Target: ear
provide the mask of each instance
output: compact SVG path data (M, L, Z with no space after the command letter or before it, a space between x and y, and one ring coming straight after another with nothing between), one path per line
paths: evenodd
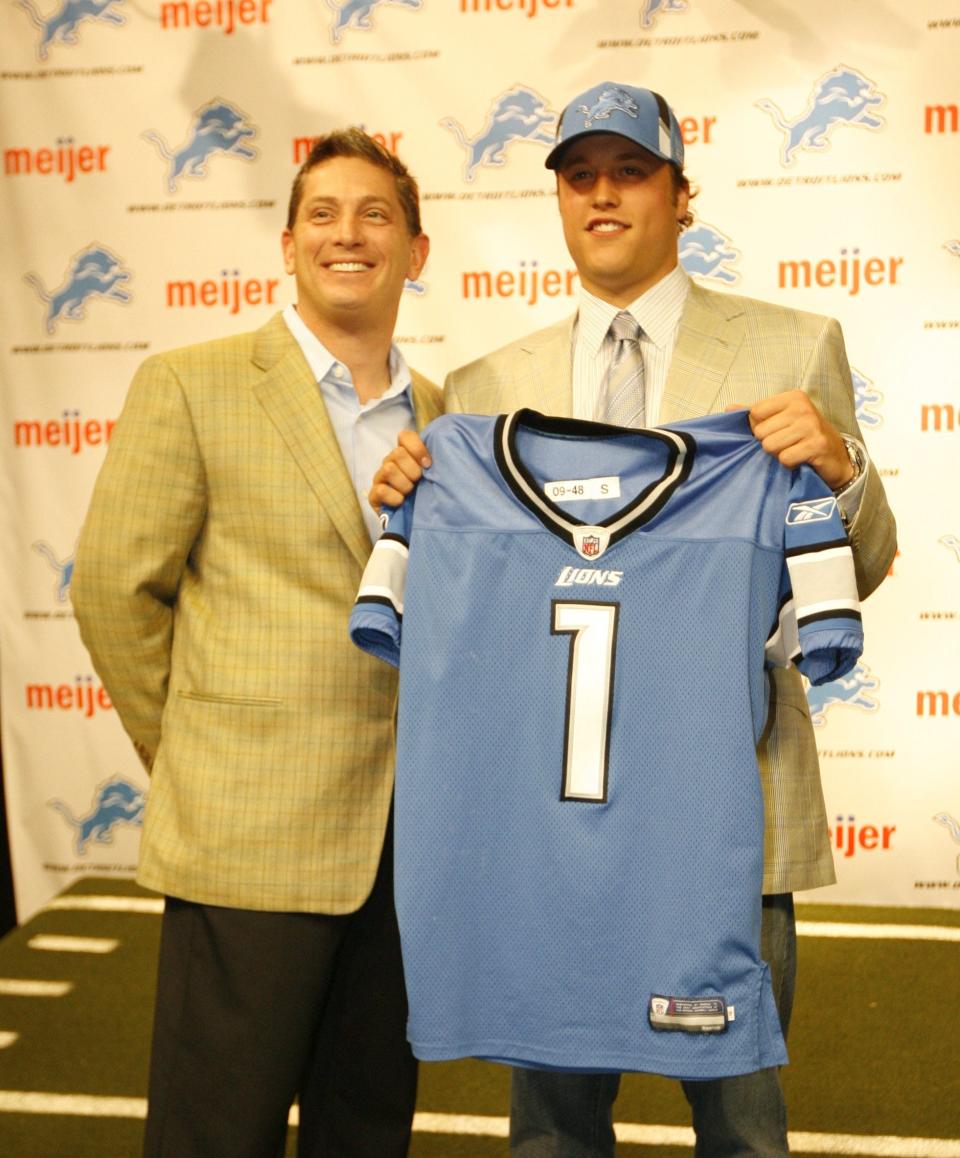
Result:
M429 253L430 244L428 236L421 232L417 237L412 239L411 246L410 262L407 274L408 280L416 280L424 267Z
M282 234L281 243L285 272L291 275L295 273L295 248L292 232L289 228L285 228Z
M677 190L676 197L676 219L679 224L685 216L688 210L690 195L689 185L687 185Z

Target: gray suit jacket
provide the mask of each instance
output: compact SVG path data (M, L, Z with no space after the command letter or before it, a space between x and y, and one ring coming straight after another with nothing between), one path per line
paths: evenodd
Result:
M806 391L835 429L864 441L855 416L852 382L840 327L835 320L729 294L718 294L691 282L662 402L660 421L666 423L719 412L732 403L751 404L762 397L799 387ZM772 672L770 715L758 752L766 811L764 892L772 893L797 891L833 883L835 878L813 729L801 677L794 668ZM446 410L490 414L528 407L559 416L571 415L573 317L517 341L450 374L445 385ZM861 599L875 589L886 575L896 550L895 524L877 471L870 469L859 513L850 529Z

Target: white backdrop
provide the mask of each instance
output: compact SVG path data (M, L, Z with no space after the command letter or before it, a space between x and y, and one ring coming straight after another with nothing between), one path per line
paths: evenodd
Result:
M662 90L683 121L698 222L680 241L683 265L707 284L840 317L857 383L861 423L899 521L900 552L890 578L865 607L867 647L854 679L817 692L813 704L841 883L808 899L906 905L960 906L960 598L960 519L951 506L960 481L960 125L960 7L955 3L810 0L800 6L752 0L17 0L0 5L3 310L0 481L0 682L3 750L19 915L22 921L77 874L133 873L146 780L78 638L68 599L73 551L93 482L131 375L146 353L258 326L292 298L278 248L290 183L310 136L347 123L361 124L399 152L419 178L433 251L420 283L405 293L398 333L409 362L436 380L469 358L570 312L576 287L544 161L556 114L570 95L608 78Z

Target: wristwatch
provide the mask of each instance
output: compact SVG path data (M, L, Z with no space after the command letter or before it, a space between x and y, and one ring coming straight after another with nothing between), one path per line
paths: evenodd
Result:
M866 464L864 452L856 441L843 437L843 443L853 469L853 476L840 487L834 491L834 495L838 497L851 488L861 476L865 468Z

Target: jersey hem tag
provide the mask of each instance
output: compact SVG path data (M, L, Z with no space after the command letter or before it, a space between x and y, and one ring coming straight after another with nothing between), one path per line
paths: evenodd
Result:
M651 1027L657 1031L676 1031L692 1033L717 1033L726 1031L731 1017L732 1007L728 1008L726 1001L722 996L696 997L682 997L653 994L649 1000L648 1017Z

